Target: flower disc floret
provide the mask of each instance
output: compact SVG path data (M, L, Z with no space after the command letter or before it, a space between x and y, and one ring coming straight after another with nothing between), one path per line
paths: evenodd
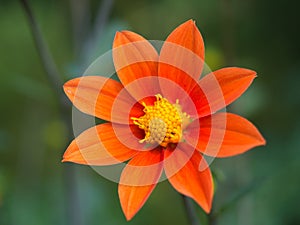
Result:
M145 114L138 118L132 117L133 123L145 131L145 138L139 141L141 143L158 144L163 147L167 147L168 143L177 143L181 140L182 136L182 125L186 118L190 118L187 114L182 112L181 107L179 104L179 100L177 99L175 104L170 103L166 98L164 98L159 94L155 95L156 99L153 105L147 105L143 102L144 109L143 110Z

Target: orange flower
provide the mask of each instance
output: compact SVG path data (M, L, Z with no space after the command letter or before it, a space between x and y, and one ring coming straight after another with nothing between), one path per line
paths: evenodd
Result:
M81 164L94 165L110 165L128 161L120 176L118 192L122 208L127 220L131 219L144 204L161 178L163 171L171 184L177 191L195 200L208 214L211 210L213 194L213 184L211 172L202 154L214 157L227 157L240 154L256 146L265 145L265 140L253 124L238 115L219 111L239 97L249 86L256 76L255 71L234 67L220 69L199 79L204 66L204 44L200 33L193 21L189 20L175 29L168 37L162 46L159 53L153 45L138 34L128 31L117 32L113 45L113 60L120 82L100 76L85 76L68 81L64 86L64 91L76 107L83 112L110 122L95 126L85 131L73 140L63 156L63 162L67 161Z

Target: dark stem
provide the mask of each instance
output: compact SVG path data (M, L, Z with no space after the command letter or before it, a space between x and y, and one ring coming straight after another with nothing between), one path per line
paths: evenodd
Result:
M83 61L89 58L88 56L93 52L95 47L98 43L103 34L106 25L108 21L109 16L113 7L114 0L103 0L99 6L99 7L93 28L90 33L90 36L87 37L83 46L81 54L83 56L83 60L80 61Z
M83 59L82 53L84 49L84 47L83 43L85 43L87 39L88 35L90 35L91 26L90 21L91 23L90 3L91 5L90 0L70 0L71 19L73 43L74 49L74 53L79 61ZM78 56L82 56L79 59Z
M211 214L213 213L209 214L207 220L208 218L208 223L207 221L208 225L216 225L216 221L217 217L213 214Z
M37 23L28 0L20 0L27 17L34 41L35 44L47 77L58 98L60 113L62 119L66 126L68 130L67 136L71 141L72 135L72 124L70 119L69 114L71 110L71 106L65 95L63 94L62 89L63 82L58 72L55 64L48 49L47 45L43 38L42 34ZM78 194L77 189L76 176L74 168L67 165L63 166L63 175L65 183L66 195L66 208L67 210L66 215L66 220L69 225L79 225L83 224L82 221L81 213Z
M183 195L182 196L185 208L190 225L201 225L201 224L198 218L193 204L191 200L187 197Z
M101 37L105 27L113 6L114 0L103 0L101 6L99 7L96 19L94 28L95 32L94 37L96 40L100 37Z
M30 5L27 0L20 0L21 3L26 14L35 44L42 62L43 67L47 74L47 77L51 83L52 87L55 89L56 93L60 93L62 89L61 88L62 82L61 78L58 73L57 69L46 44L43 38L40 30L34 16L31 8Z

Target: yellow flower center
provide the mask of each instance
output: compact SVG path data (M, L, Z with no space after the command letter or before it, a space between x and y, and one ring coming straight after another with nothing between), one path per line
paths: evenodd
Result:
M163 98L160 94L156 94L156 100L153 106L147 106L143 101L144 110L145 114L138 118L132 117L133 123L145 131L145 138L139 141L141 143L158 144L163 147L165 147L170 143L177 143L181 140L182 136L182 130L187 121L189 121L190 116L181 110L181 106L179 104L179 100L177 99L175 104L171 104L166 98Z

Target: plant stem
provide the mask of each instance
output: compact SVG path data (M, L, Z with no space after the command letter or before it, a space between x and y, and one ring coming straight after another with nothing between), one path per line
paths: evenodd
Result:
M67 132L68 140L72 138L72 122L68 116L71 109L71 105L67 100L66 96L63 94L62 89L63 82L59 74L56 66L49 51L46 43L43 38L42 34L37 23L28 0L19 0L22 6L27 17L34 41L35 44L47 77L58 98L59 108L61 117L68 130L68 134ZM67 206L66 217L67 224L72 225L79 225L83 224L82 221L81 213L77 189L76 176L74 168L65 164L63 172L64 181L66 192L66 202Z
M95 31L94 38L98 39L101 37L108 20L110 14L113 6L114 0L103 0L98 10L94 28Z
M62 82L61 78L58 73L56 66L50 54L47 46L43 38L40 30L36 21L29 3L27 0L20 0L21 3L26 14L35 44L42 62L43 67L47 74L47 78L48 78L53 88L55 89L56 93L60 93L62 89L61 88Z
M193 204L189 198L183 195L182 196L185 208L190 225L201 225L201 224L198 218Z

